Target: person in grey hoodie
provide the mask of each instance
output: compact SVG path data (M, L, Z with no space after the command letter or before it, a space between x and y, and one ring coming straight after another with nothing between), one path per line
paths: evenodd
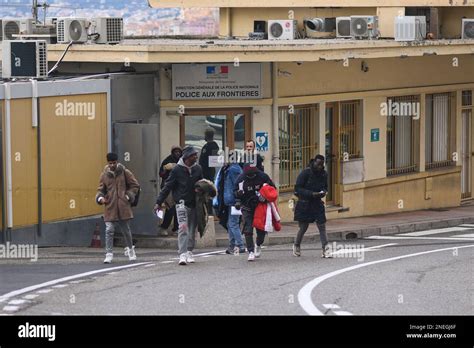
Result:
M178 232L179 264L184 265L195 262L192 252L195 245L195 237L197 225L196 198L195 184L204 177L201 166L197 164L198 152L194 147L190 146L183 149L182 157L179 160L177 165L171 171L156 201L154 208L155 213L162 209L162 205L170 192L176 204L184 203L186 215L187 224L179 226Z

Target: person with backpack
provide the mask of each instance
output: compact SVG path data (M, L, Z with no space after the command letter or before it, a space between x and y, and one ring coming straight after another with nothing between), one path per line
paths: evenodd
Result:
M320 233L320 238L322 246L322 253L321 257L326 258L331 257L327 247L326 219L324 202L322 200L326 195L328 191L328 175L324 168L324 156L318 154L302 172L298 175L295 186L295 194L298 198L295 208L294 216L294 220L298 222L299 228L293 247L293 255L298 257L301 256L301 243L304 235L308 228L310 223L316 222Z
M258 193L265 183L275 187L275 185L267 174L261 171L256 167L250 164L245 164L244 171L237 179L234 189L236 199L235 208L240 210L242 210L243 226L243 231L249 255L248 257L248 261L253 261L261 256L262 249L261 247L264 242L266 232L257 228L256 247L255 246L253 238L253 228L255 210L259 202L266 202L265 198Z
M140 190L140 186L133 173L122 164L118 162L118 157L116 153L108 153L106 157L108 163L100 176L99 185L95 199L98 204L105 206L105 211L103 216L106 227L106 255L104 263L111 263L113 259L113 243L114 233L117 228L121 230L126 244L125 255L129 257L129 260L136 260L135 246L133 246L132 235L130 227L130 220L133 218L132 205L136 205Z
M239 163L225 163L224 165L217 174L215 183L218 193L214 201L214 206L217 212L217 216L219 219L219 223L228 231L229 237L229 245L226 250L226 254L232 254L236 255L240 253L245 253L245 249L241 234L240 223L240 215L232 214L232 207L236 204L236 199L234 195L234 187L238 177L243 173ZM235 155L231 151L230 156Z

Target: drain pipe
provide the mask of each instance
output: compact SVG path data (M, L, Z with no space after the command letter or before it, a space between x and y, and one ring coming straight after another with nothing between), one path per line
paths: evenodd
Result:
M12 169L11 146L11 86L8 82L4 84L5 88L5 152L6 156L5 163L6 164L5 171L7 191L6 199L7 217L7 229L6 242L11 240L11 230L13 226L12 196Z
M272 154L272 178L275 185L279 190L279 167L280 163L279 144L279 136L278 113L278 63L273 61L272 66L272 139L273 137L272 145L273 149Z
M34 236L34 242L37 246L38 242L38 237L41 237L42 233L42 183L41 166L42 162L41 157L41 135L40 128L39 109L38 88L38 84L37 80L31 79L32 87L32 127L37 129L37 177L38 195L37 199L38 209L38 221L37 232Z

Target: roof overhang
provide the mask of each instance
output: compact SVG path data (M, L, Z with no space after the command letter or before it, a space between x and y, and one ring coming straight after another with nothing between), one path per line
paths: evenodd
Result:
M67 62L102 62L161 63L186 63L219 62L271 62L334 60L358 58L369 59L399 57L414 57L428 55L457 55L474 54L474 40L441 40L416 42L397 42L393 40L320 40L313 39L285 41L219 40L170 40L165 39L145 41L130 40L118 45L78 45L71 47L63 60ZM67 45L48 45L48 60L57 62Z

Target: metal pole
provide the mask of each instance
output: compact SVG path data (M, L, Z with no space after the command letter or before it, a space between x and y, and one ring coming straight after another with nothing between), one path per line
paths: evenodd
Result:
M273 149L272 154L272 178L274 183L277 188L279 188L279 167L280 163L279 144L279 136L278 113L278 63L273 61L272 66L272 139L273 137L272 144Z
M9 235L13 226L12 195L12 179L11 144L11 87L9 83L5 83L5 134L6 172L5 170L7 189L7 232L7 241L9 241L11 236Z

